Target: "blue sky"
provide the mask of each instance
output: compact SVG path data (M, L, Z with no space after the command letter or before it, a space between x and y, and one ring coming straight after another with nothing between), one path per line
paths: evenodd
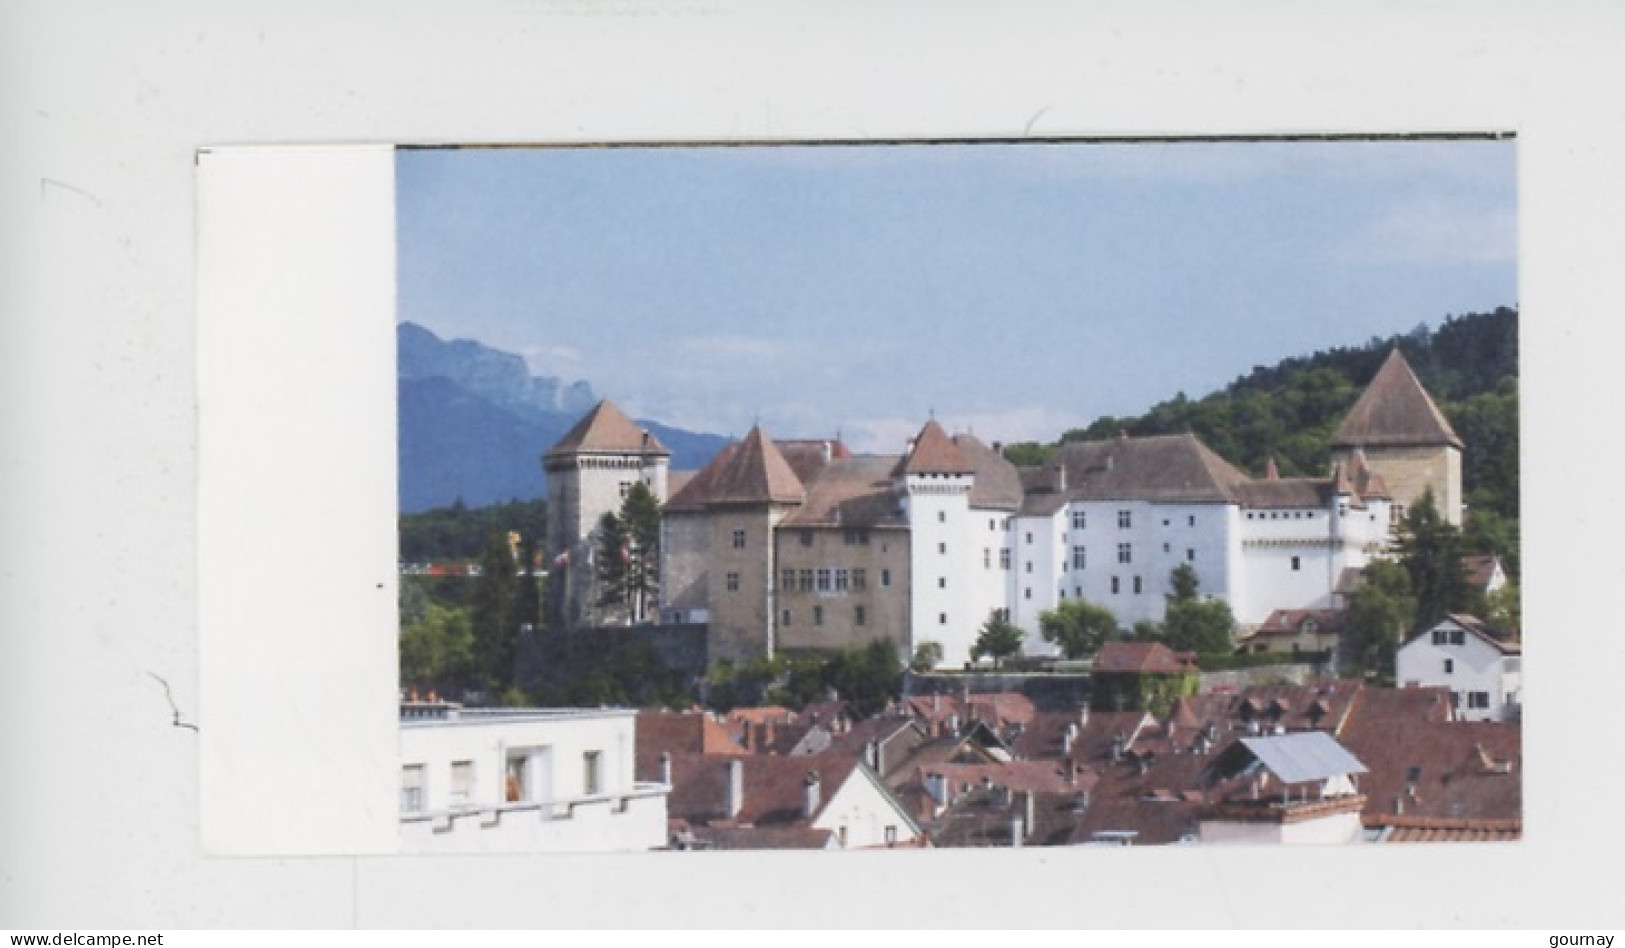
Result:
M1180 391L1198 398L1262 363L1440 323L1446 316L1517 304L1515 144L1511 141L1327 141L410 150L398 156L400 316L449 337L472 338L525 356L536 373L585 380L633 414L693 429L741 436L757 420L775 437L842 436L859 451L895 452L930 417L989 441L1050 440L1103 414L1134 414Z

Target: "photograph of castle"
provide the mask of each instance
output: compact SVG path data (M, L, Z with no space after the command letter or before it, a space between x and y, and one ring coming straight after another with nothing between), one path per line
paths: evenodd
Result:
M409 150L398 152L402 847L424 853L1514 841L1523 837L1515 141L1487 136L1430 140L1069 142Z

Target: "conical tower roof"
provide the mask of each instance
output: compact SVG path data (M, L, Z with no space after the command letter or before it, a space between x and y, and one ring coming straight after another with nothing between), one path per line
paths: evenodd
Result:
M585 453L659 455L668 457L671 453L655 436L636 424L611 402L606 399L601 401L543 456L549 458Z
M1399 350L1395 348L1332 437L1330 443L1331 448L1386 446L1430 446L1449 445L1461 449L1462 443L1424 388Z
M903 471L907 474L969 474L974 472L974 466L968 457L938 423L934 419L928 421L916 439L910 452L903 462Z
M718 456L716 470L708 472L709 501L715 503L801 503L805 498L805 488L775 444L757 427L752 428L744 440L732 450Z

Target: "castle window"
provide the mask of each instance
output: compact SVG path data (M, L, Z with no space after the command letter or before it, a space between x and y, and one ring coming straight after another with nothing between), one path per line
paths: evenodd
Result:
M735 549L741 549L745 548L746 542L746 531L742 529L737 529L732 531L732 547Z
M1301 565L1301 559L1297 556L1293 556L1291 559L1291 571L1300 571Z
M1163 543L1163 550L1165 554L1171 552L1171 545L1168 543Z
M1033 543L1033 535L1030 531L1025 534L1025 542L1029 545Z
M813 621L815 626L821 626L823 623L823 611L822 606L815 605L813 608Z
M855 606L854 624L858 626L862 626L866 624L866 608L862 605Z
M787 608L782 611L782 626L787 627L791 626L791 610Z
M812 530L801 530L799 533L800 544L805 547L809 547L813 545L814 536Z
M1132 545L1128 543L1119 543L1117 549L1117 561L1121 564L1128 564L1132 562Z
M849 588L849 573L847 569L836 569L835 574L835 590L843 592Z
M944 541L938 544L940 554L946 554L947 550L947 545Z
M1196 524L1196 519L1194 515L1188 516L1188 526L1194 527Z
M1120 592L1120 581L1118 577L1114 576L1111 579L1111 594L1117 594Z
M798 585L799 591L805 592L809 592L813 590L813 573L811 569L800 569L798 575Z
M1193 562L1197 552L1192 548L1187 548L1185 552L1187 562Z
M1138 594L1142 592L1142 580L1140 576L1135 576L1133 579L1133 593Z
M990 532L996 530L996 521L994 518L990 518L989 523L989 528Z
M1086 512L1079 510L1072 513L1072 526L1074 530L1082 530L1086 529Z
M1453 673L1453 659L1449 658L1443 659L1443 673L1448 675Z
M1132 525L1131 511L1127 510L1120 510L1117 514L1118 527L1121 529L1130 529Z
M831 570L827 568L821 568L817 570L817 588L819 592L827 592L831 591Z
M947 625L947 613L939 613L939 625Z
M795 588L796 570L792 569L786 569L782 571L781 584L781 588L786 591L790 591Z
M984 548L983 553L984 569L991 569L991 550L988 548Z
M882 569L880 574L881 584L882 587L890 587L890 573L889 569Z
M1001 548L1000 553L1000 569L1009 571L1011 562L1011 551L1007 548Z
M619 494L622 499L626 498L629 492L631 486L631 482L623 482L618 485Z
M852 589L856 590L862 590L866 588L866 570L861 568L852 569L851 576Z
M729 592L737 592L739 588L739 572L728 572L726 575L726 587Z
M946 511L938 511L937 515L937 519L939 523L946 523Z
M946 589L946 577L939 577L938 581L938 585L939 589Z
M1024 588L1024 598L1029 600L1032 598L1031 593L1032 592L1030 587Z
M1086 548L1082 546L1074 546L1072 549L1072 568L1080 570L1086 568Z
M1488 709L1490 706L1489 693L1484 691L1475 691L1468 694L1468 707L1471 709Z

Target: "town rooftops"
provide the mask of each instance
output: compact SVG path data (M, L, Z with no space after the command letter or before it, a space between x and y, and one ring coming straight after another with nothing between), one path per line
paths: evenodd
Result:
M906 521L899 511L890 473L898 462L897 456L866 456L847 459L837 459L822 468L816 477L808 483L805 503L783 521L786 527L842 527L905 526Z
M1462 449L1462 443L1424 388L1399 350L1395 348L1332 436L1330 446L1334 448L1369 446L1424 446L1447 445Z
M630 454L669 457L671 453L655 436L636 424L611 402L606 399L601 401L579 421L564 437L545 453L544 458L550 460L576 454Z
M1290 784L1326 780L1333 777L1367 773L1367 767L1328 735L1319 731L1306 731L1279 735L1240 738L1240 742L1260 763L1284 782Z

